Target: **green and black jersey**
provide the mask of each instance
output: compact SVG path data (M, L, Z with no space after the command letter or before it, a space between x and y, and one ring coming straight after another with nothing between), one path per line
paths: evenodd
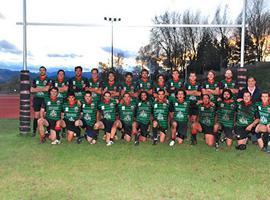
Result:
M215 82L211 83L208 81L204 82L202 85L202 89L207 89L216 90L214 89L219 88L218 86L218 82L214 81ZM210 101L214 103L218 102L217 101L218 95L211 94L209 95L210 97Z
M135 111L136 121L140 123L148 125L150 122L150 118L152 111L152 105L150 101L139 101L136 106Z
M61 119L62 103L62 98L58 98L54 100L48 97L46 97L45 96L44 101L42 105L42 108L44 108L46 113L45 116L46 119L55 120L57 120L56 121Z
M121 121L125 123L126 125L130 125L131 126L133 121L134 121L135 110L135 106L136 106L134 101L131 101L129 105L123 104L125 103L118 104L118 113Z
M62 81L58 81L60 80L57 79L53 80L51 85L54 87L61 88L65 86L69 86L67 85L69 84L67 80L65 79ZM67 91L65 92L60 92L58 93L58 97L63 99L67 97Z
M102 87L101 83L98 79L96 82L92 79L89 79L88 83L88 87L91 88L93 88L98 89ZM93 92L92 93L93 101L98 102L100 101L101 97L101 95L97 93Z
M68 102L64 102L62 109L62 111L64 114L64 119L69 121L74 122L79 119L80 119L81 108L80 107L77 102L72 106L70 106Z
M152 89L153 84L151 80L149 79L145 82L141 79L140 78L137 82L136 89L137 92L139 90L144 91L148 91Z
M245 105L244 102L241 102L237 103L237 110L236 121L236 125L240 127L245 127L251 124L254 120L259 118L259 115L257 107L255 104L251 104Z
M258 123L265 125L270 124L270 104L266 105L266 106L261 103L263 102L260 102L256 103L256 105L258 109L260 120L260 122Z
M199 116L199 120L200 124L210 127L214 126L215 122L215 106L211 106L207 107L201 104L199 104L198 107Z
M35 88L44 88L49 85L51 84L51 83L50 79L46 77L45 79L40 79L42 78L38 77L34 79L32 83L32 87ZM36 97L43 98L46 96L48 96L48 92L35 92L34 96Z
M116 111L117 103L115 99L110 99L109 103L104 103L106 102L102 101L98 104L98 109L101 113L103 117L103 119L107 119L106 120L114 122L116 119Z
M134 83L129 84L125 82L121 83L121 85L119 86L120 90L123 90L124 92L128 92L135 93L135 90L136 88Z
M159 102L155 101L154 103L153 101L153 116L156 121L157 119L157 121L159 125L160 126L165 129L169 128L168 127L168 123L169 107L169 103L167 102L161 102L163 103Z
M170 95L169 96L169 101L171 102L175 96L175 92L179 89L183 87L183 82L180 78L178 81L173 81L175 80L171 79L169 80L168 80L167 84L167 88Z
M219 84L219 88L222 89L237 89L238 87L235 81L231 80L233 81L228 82L228 81L224 79L225 80L220 81ZM236 94L233 94L233 99L236 99Z
M180 102L175 98L173 98L170 104L170 112L173 112L173 120L177 121L178 122L186 122L188 121L188 117L189 113L190 103L187 101Z
M185 89L188 91L201 91L201 86L200 84L196 82L195 84L190 84L192 83L188 82L185 84ZM196 104L196 103L199 99L201 97L192 95L187 95L187 100L189 100L191 104Z
M167 85L165 83L162 85L158 85L156 82L153 86L153 93L156 93L157 94L159 90L162 90L167 91Z
M69 80L69 90L70 92L74 92L75 95L77 100L78 100L82 101L84 97L85 91L85 87L88 87L88 82L87 78L83 77L82 77L79 79L78 79L75 77L74 77Z
M110 91L119 92L119 84L117 82L113 82L111 85L108 81L104 81L103 83L102 81L102 89L105 90Z
M223 102L217 102L217 112L218 122L224 126L225 127L233 128L234 126L235 119L236 107L236 102L232 101L231 102L227 102L221 101Z
M84 101L82 101L81 108L82 114L82 118L83 120L87 125L92 127L96 122L97 120L97 110L98 106L96 101L93 100L92 102L88 103Z

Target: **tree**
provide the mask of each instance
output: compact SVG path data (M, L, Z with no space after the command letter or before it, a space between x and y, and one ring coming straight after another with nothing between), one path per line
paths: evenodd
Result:
M219 60L219 66L223 68L225 68L227 67L231 49L229 44L229 40L228 36L230 33L231 29L223 27L213 28L213 33L215 38L215 42L214 40L215 45L218 50ZM220 6L216 9L215 17L212 23L215 24L227 24L231 23L228 19L228 14L227 16L228 11L228 7L227 4L223 10L222 9Z
M249 0L247 5L247 17L248 29L250 33L252 38L254 38L254 41L256 49L256 57L257 61L261 61L262 60L263 52L263 48L266 42L266 36L270 34L270 12L266 5L265 4L265 0Z

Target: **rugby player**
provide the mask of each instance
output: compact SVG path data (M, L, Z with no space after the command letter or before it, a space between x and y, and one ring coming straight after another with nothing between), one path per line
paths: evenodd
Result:
M192 144L197 144L197 141L196 136L198 132L200 132L204 133L205 139L205 143L209 146L211 147L214 146L215 142L214 128L215 120L215 106L210 100L210 96L207 94L203 94L202 97L202 103L200 104L198 104L198 121L195 122L191 124Z
M117 82L116 81L116 76L114 72L112 71L110 71L108 75L108 79L102 83L102 93L109 91L111 95L112 98L117 99L118 99L120 94L119 90L119 86Z
M152 114L152 105L150 101L149 102L148 94L146 91L142 91L139 95L139 100L136 106L135 111L135 119L132 125L132 132L135 136L135 145L138 145L141 140L143 142L147 140L149 125L150 125L150 121L152 117L151 112Z
M269 93L264 91L264 92L261 93L261 102L259 102L256 104L258 109L260 120L258 125L257 125L255 130L259 148L264 151L268 153L270 153L270 149L268 147L269 138L270 128L270 110L269 97Z
M167 86L169 94L169 98L168 98L171 103L172 98L173 99L174 99L176 91L181 88L183 87L183 80L180 79L180 75L178 70L176 69L175 68L172 72L172 76L170 80L167 82Z
M132 138L132 124L134 120L135 106L135 101L132 101L130 94L127 91L123 96L122 102L119 103L117 107L118 109L118 113L119 117L120 118L115 121L115 127L121 130L122 130L124 137L123 137L125 141L130 142ZM113 128L111 134L112 134L111 136L112 138L115 134L116 130L117 129Z
M183 89L179 89L179 90L175 92L175 98L171 100L170 107L170 113L172 121L171 122L171 134L172 134L170 143L168 144L172 147L175 143L175 139L177 140L178 144L182 144L184 140L187 136L188 118L189 109L190 105L189 106L189 101L186 100L186 91Z
M103 95L103 97L102 101L99 102L98 107L99 113L102 117L102 119L96 122L94 126L95 131L96 130L100 130L101 129L105 131L106 137L106 142L107 146L111 146L114 142L114 136L112 133L111 135L113 127L116 131L116 123L115 125L116 117L116 109L118 102L118 100L113 99L110 92L109 91L105 91Z
M236 149L239 150L245 150L246 148L247 138L249 133L254 131L255 128L259 121L259 116L256 105L252 102L251 96L250 92L247 91L243 93L243 101L242 101L237 104L237 108L236 123L235 131L237 138L237 144Z
M74 137L78 137L76 138L80 139L81 134L80 123L81 103L77 100L75 95L73 92L69 92L67 95L67 101L65 101L62 107L62 119L60 125L62 128L66 128L67 132L67 141L70 142L72 141ZM80 142L80 140L77 140L78 145Z
M56 87L52 87L49 91L49 97L45 97L45 98L42 104L40 112L40 117L38 120L38 128L40 136L40 143L44 143L45 141L45 133L44 126L48 128L49 132L49 134L48 138L53 142L50 144L60 144L60 137L59 133L61 130L60 123L61 117L62 103L62 99L58 97L58 88Z
M93 68L91 71L91 77L88 81L88 87L84 90L89 91L90 91L92 95L91 95L93 99L93 102L94 100L97 104L100 100L101 94L102 94L101 81L100 82L99 77L98 73L99 73L97 68Z
M125 78L124 82L120 85L121 89L121 97L123 97L123 95L127 92L129 93L132 98L137 98L138 96L136 92L135 91L136 87L135 89L135 84L133 82L133 74L130 72L128 72L126 73L124 78Z
M73 92L75 95L76 99L80 101L83 100L85 89L87 86L88 88L88 82L87 78L86 78L82 76L82 72L83 70L81 66L76 66L75 69L75 77L74 77L69 80L69 92Z
M216 146L220 145L219 144L221 134L220 131L224 131L225 136L225 140L228 147L231 147L233 142L233 130L235 122L236 107L236 103L233 98L233 94L231 90L224 88L222 92L221 98L222 100L217 102L217 121L214 127L214 131L216 135Z
M39 77L35 78L32 83L30 90L31 93L34 93L33 103L34 115L33 126L33 130L32 137L35 137L37 128L37 122L40 117L40 115L41 105L42 105L44 101L44 97L46 96L48 91L50 87L50 81L47 76L46 73L47 71L45 67L43 66L42 65L39 69Z
M81 102L81 106L82 118L79 123L80 126L85 129L86 137L86 138L90 145L91 144L95 144L97 139L97 130L94 129L94 126L97 121L97 117L98 102L93 99L91 91L86 91L84 96L84 100Z
M166 98L165 91L161 89L160 89L157 94L157 98L156 99L153 103L153 145L156 145L158 141L158 135L162 144L165 140L165 138L167 133L168 125L169 105L168 101Z

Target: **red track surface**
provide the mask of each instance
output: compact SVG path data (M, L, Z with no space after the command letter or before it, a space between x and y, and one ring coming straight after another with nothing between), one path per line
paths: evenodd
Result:
M18 119L19 117L20 99L19 95L0 95L0 119ZM31 105L31 112L32 110L32 103Z

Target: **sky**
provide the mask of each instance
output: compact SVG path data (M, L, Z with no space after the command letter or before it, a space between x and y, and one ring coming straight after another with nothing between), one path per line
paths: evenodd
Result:
M223 6L228 5L228 14L232 20L236 18L241 11L243 2L242 0L140 0L98 0L94 1L90 0L27 0L27 22L33 22L56 23L82 23L103 25L98 27L63 27L41 26L28 26L27 33L28 63L30 71L37 69L42 65L49 67L69 68L80 65L89 70L94 67L97 67L99 62L110 63L111 54L110 50L111 46L111 27L109 22L104 20L104 17L114 17L121 18L121 22L114 22L114 52L121 52L125 54L124 63L124 67L132 66L136 65L135 58L140 47L149 44L150 28L140 27L134 28L126 27L129 25L150 25L155 15L159 15L167 11L177 11L182 12L189 9L195 12L200 11L203 16L209 16L211 20L216 9L219 5ZM16 22L22 22L22 4L23 0L0 0L0 66L7 66L10 64L16 64L21 67L22 65L22 53L23 47L22 26L16 24Z

